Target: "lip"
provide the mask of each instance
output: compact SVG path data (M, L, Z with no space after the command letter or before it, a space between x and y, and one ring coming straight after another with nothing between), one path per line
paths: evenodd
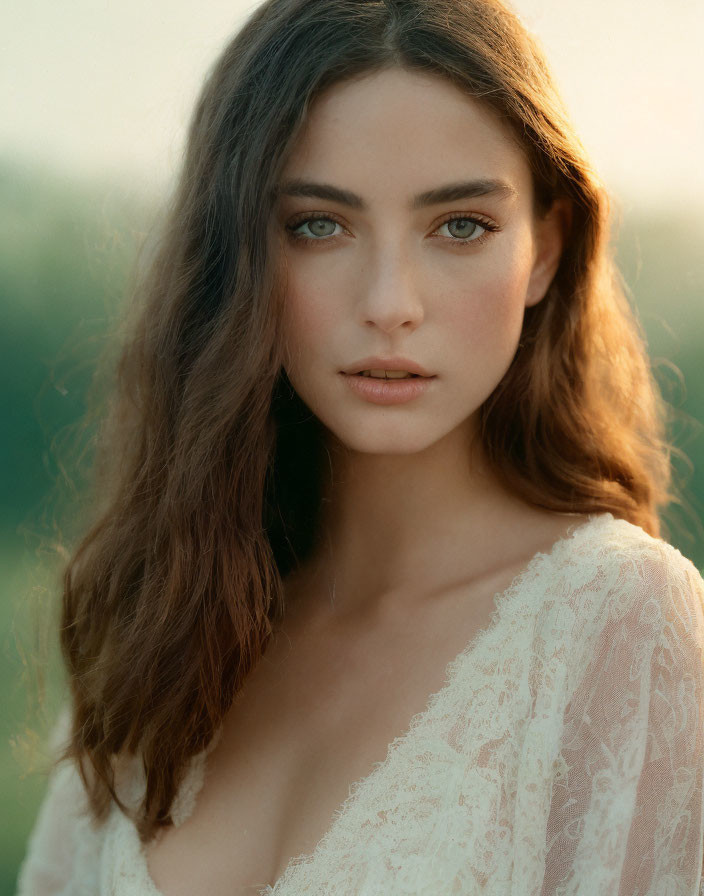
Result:
M423 395L431 387L436 377L432 376L426 377L421 376L411 379L379 379L341 372L341 374L354 392L365 401L382 405L388 405L408 402Z
M430 378L435 375L430 373L420 365L410 359L401 357L383 358L375 356L362 359L350 365L340 373L351 374L357 374L364 370L400 370Z

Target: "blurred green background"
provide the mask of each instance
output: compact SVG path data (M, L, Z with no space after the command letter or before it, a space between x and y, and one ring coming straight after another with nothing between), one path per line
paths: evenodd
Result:
M79 469L73 468L76 426L84 412L86 395L109 323L121 315L140 243L155 217L154 203L136 201L126 183L76 180L6 160L0 163L0 270L2 399L2 468L0 615L2 638L0 672L6 708L1 717L0 768L4 831L0 844L0 894L14 894L16 875L46 782L37 759L42 756L41 738L65 692L57 647L52 641L45 710L28 715L26 682L41 640L35 633L37 621L54 619L59 588L57 540L67 545L81 531L80 504L82 481ZM704 271L701 264L704 210L674 213L647 211L625 206L615 241L618 261L647 334L650 351L663 394L683 414L672 430L674 441L691 459L693 470L674 457L675 477L698 516L704 506L704 372L702 368L702 335L704 331ZM673 529L671 542L704 571L704 538L691 517L676 507L666 519Z

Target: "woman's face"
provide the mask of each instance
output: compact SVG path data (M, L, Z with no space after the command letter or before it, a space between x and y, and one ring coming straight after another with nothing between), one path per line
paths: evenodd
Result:
M355 451L385 454L420 452L452 432L472 434L478 409L500 383L517 350L525 308L542 300L557 267L562 243L562 220L559 204L543 219L534 216L531 174L525 158L493 113L440 77L395 68L333 86L313 102L304 129L283 171L276 211L281 240L279 260L285 267L284 325L287 341L286 371L298 395L335 437ZM351 387L345 372L370 356L410 358L434 376L421 395L403 403L381 404L368 400ZM290 195L286 185L294 181L331 186L353 198L316 195L314 186L304 195ZM422 200L423 194L465 182L476 184L459 195Z

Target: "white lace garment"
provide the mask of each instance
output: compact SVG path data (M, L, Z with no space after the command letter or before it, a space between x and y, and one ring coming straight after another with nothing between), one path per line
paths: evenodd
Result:
M447 667L445 682L367 777L355 783L313 853L293 858L274 885L251 888L263 896L474 896L704 896L702 870L704 843L704 581L695 566L674 547L626 521L601 512L576 525L546 553L539 553L496 599L491 621ZM19 876L17 896L161 896L152 881L134 825L114 805L107 821L95 828L85 811L85 795L73 763L62 763L51 776ZM193 809L201 783L208 749L193 759L173 809L174 822L179 825ZM134 799L145 784L136 760L128 781Z

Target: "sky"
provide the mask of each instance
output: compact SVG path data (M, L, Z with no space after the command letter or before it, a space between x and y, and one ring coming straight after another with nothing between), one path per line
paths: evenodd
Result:
M117 175L137 191L159 192L172 181L179 167L188 120L206 72L247 13L260 1L230 0L4 0L0 10L0 157L47 166L70 175L92 178ZM609 187L618 195L625 207L704 206L704 52L704 0L517 0L511 4L543 46L580 137Z

